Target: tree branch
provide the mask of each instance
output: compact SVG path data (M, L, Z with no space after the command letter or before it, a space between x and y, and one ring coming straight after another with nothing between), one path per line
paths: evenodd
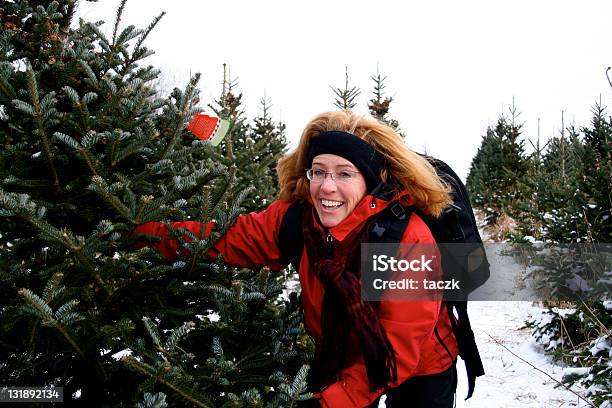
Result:
M559 385L563 386L566 390L570 392L576 396L580 399L584 401L592 407L597 408L594 404L583 397L574 391L567 385L556 379L544 371L535 366L528 361L521 357L516 354L503 344L488 333L484 333L490 338L497 344L505 349L511 354L537 371L543 374Z
M54 182L54 186L58 192L61 190L58 175L53 162L50 147L50 143L45 130L41 109L36 81L32 68L28 65L27 72L27 81L33 104L34 110L34 116L43 144L43 149L47 158Z

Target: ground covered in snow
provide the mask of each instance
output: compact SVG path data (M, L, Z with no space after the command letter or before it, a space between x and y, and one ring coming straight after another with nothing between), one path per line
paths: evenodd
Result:
M572 392L583 396L585 390L575 386L569 391L558 383L563 376L564 368L554 363L545 354L543 349L531 336L530 329L525 327L525 322L531 317L539 315L543 310L536 301L537 297L531 292L524 279L525 271L512 257L502 255L500 251L488 252L493 246L487 246L487 254L493 266L490 281L479 289L476 299L489 299L468 302L468 307L470 318L486 374L478 379L473 397L466 401L467 389L467 380L463 361L459 359L457 367L458 371L457 408L535 408L594 407ZM384 401L379 405L384 408ZM534 299L529 301L517 299Z
M479 407L513 408L524 407L536 408L587 407L593 406L557 383L563 376L564 368L555 364L544 353L542 346L536 343L525 323L531 317L538 316L543 310L539 305L525 280L525 269L510 257L499 251L491 253L487 248L488 259L494 267L491 271L492 288L506 288L506 294L490 293L476 298L492 300L468 302L468 310L486 374L477 379L475 393L471 399L464 401L467 391L467 381L463 364L459 358L458 367L458 377L457 408ZM584 390L574 386L571 390L578 394L584 395ZM533 299L533 301L507 300L514 298L519 299ZM480 290L487 291L486 283ZM507 299L502 301L497 301L492 299ZM482 234L486 241L486 234Z
M475 394L470 400L464 401L467 391L467 383L462 361L459 360L458 368L459 382L457 394L457 407L497 407L501 408L536 407L587 407L591 406L550 378L560 380L564 369L552 363L548 357L544 355L542 348L531 337L530 330L524 327L524 323L530 316L539 314L541 309L525 301L479 301L469 303L469 312L485 370L486 375L477 379ZM572 391L582 394L584 390L573 386Z

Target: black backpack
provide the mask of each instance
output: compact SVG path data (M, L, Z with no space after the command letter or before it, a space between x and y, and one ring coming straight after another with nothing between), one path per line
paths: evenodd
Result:
M379 214L369 234L369 243L399 243L409 222L411 212L417 213L427 225L438 244L462 244L458 245L440 245L442 255L443 271L453 271L453 277L459 273L462 281L462 293L444 301L459 348L459 355L464 361L468 379L468 394L466 399L471 397L474 390L476 377L484 375L484 370L467 313L467 295L486 281L490 277L489 265L466 189L463 183L452 169L445 162L425 156L441 178L452 188L453 204L437 219L413 208L406 208L395 201ZM282 221L279 233L279 245L286 262L298 269L303 248L302 220L304 209L304 202L295 202L289 208ZM382 185L371 193L386 200L392 199L384 190ZM435 335L449 353L436 330Z

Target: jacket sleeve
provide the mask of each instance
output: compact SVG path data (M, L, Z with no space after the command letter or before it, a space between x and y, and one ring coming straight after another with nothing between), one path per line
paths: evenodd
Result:
M441 308L441 300L381 300L378 316L394 349L397 363L398 378L397 383L388 385L392 387L399 385L414 375L421 361L423 347L428 347L427 343L431 341L439 316ZM375 401L385 390L383 389L371 393L363 358L359 358L356 363L340 372L339 380L324 389L320 396L320 402L323 407L364 407ZM403 243L409 243L435 244L435 242L424 222L417 216L413 214L408 227L404 234ZM441 270L439 261L433 264L435 270Z
M214 246L209 255L215 258L220 254L226 262L233 266L249 268L257 268L266 266L274 270L280 270L287 266L287 262L283 260L278 241L279 230L284 216L290 205L290 202L276 201L263 211L259 213L252 213L238 217L235 223L221 238Z
M211 249L208 254L213 259L221 255L225 262L233 266L251 268L256 268L267 266L274 270L279 270L286 266L278 245L278 234L283 217L290 203L280 201L276 201L263 211L258 213L253 212L245 215L239 216L236 221ZM133 235L139 234L152 235L160 238L160 242L147 242L140 240L135 245L136 249L147 246L155 250L167 259L171 260L175 259L178 252L182 250L178 242L174 239L169 238L169 231L162 222L149 222L138 226L134 231ZM183 228L201 238L209 235L213 228L213 223L203 223L195 221L185 221L170 224L174 228Z

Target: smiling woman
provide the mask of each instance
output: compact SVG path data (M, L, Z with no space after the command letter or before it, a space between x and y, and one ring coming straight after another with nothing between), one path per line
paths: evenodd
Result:
M339 156L331 154L320 154L313 158L310 180L310 195L322 225L329 228L337 225L351 213L357 204L365 195L367 190L365 180L361 174L351 162Z
M302 134L298 148L281 159L277 167L281 191L279 199L262 212L240 216L209 254L213 258L220 255L231 265L254 268L268 266L273 269L282 269L289 261L278 233L289 222L297 225L290 231L301 231L304 237L300 260L290 260L299 271L305 327L314 340L316 347L309 383L315 393L317 404L326 407L374 407L382 393L387 393L386 407L449 408L453 405L456 382L455 362L458 348L448 313L442 313L442 299L411 301L410 305L395 301L368 302L361 298L360 244L368 242L370 230L386 209L392 210L398 206L417 208L422 213L437 216L450 203L449 190L426 159L409 150L395 131L383 123L346 111L322 113L309 122ZM401 243L436 243L430 231L416 212L410 212L407 226L401 236ZM167 239L168 233L162 223L139 226L136 232L162 236L158 243L147 243L169 258L173 258L179 248L175 240ZM202 231L210 231L196 222L174 223L173 228L187 228L197 235ZM439 260L427 264L434 271L440 271ZM289 217L292 208L300 208L299 217Z

